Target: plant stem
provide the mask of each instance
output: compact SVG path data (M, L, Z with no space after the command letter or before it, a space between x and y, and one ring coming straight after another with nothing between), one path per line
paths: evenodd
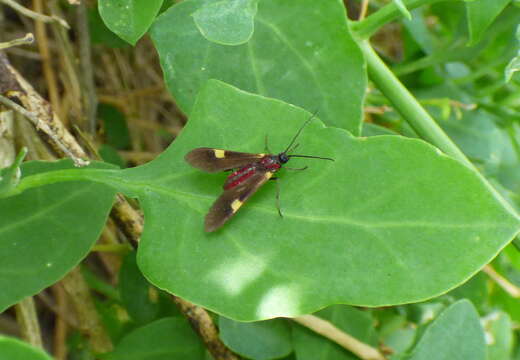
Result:
M417 100L402 84L378 56L367 42L362 42L361 47L367 61L368 70L370 77L380 90L391 102L395 108L423 139L438 147L447 154L457 159L465 164L470 168L474 168L473 164L468 160L462 152L443 131L420 104Z
M507 209L513 214L517 213L512 207L487 180L449 137L445 133L411 93L405 87L379 57L366 40L359 44L367 62L368 72L371 79L382 93L390 100L394 107L413 128L420 137L441 150L448 155L458 160L474 171L488 188L501 203ZM520 239L516 237L513 241L517 249L520 245Z
M359 22L351 22L351 29L355 34L358 39L366 39L368 38L384 25L404 15L393 1ZM442 1L460 1L458 0L410 0L405 3L408 10L412 10L421 6L431 4Z

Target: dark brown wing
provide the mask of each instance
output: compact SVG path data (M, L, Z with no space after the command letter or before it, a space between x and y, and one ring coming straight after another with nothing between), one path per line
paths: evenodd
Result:
M264 154L258 154L238 152L212 148L197 148L186 154L185 159L191 166L207 172L217 172L241 167L251 163L257 162L260 159L266 155Z
M273 172L259 171L242 183L230 189L224 191L222 195L215 201L205 218L205 232L211 232L219 228L235 214L244 203L246 201L267 181L272 177Z

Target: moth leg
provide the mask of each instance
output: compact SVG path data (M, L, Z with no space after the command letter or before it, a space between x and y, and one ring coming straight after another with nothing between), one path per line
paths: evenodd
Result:
M268 136L266 133L265 138L265 149L264 149L267 154L271 154L271 152L268 145Z
M285 169L297 171L302 171L307 169L309 167L307 166L306 166L302 168L292 168L284 166Z
M275 177L270 179L275 180L276 180L276 206L280 217L283 218L283 214L282 213L280 203L280 191L279 178Z
M296 149L298 148L300 144L298 142L297 144L293 146L290 150L287 151L287 153L291 153Z

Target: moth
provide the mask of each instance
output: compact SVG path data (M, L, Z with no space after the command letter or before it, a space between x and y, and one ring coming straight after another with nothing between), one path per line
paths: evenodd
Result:
M314 118L314 114L301 126L285 150L277 154L235 152L228 150L204 147L195 149L186 154L185 159L191 166L209 173L224 171L232 171L226 180L223 186L224 191L213 204L205 218L205 232L212 232L224 225L259 188L269 180L277 180L273 175L293 157L317 159L335 161L331 158L306 155L298 155L290 154L299 144L293 146L304 127ZM277 191L277 201L278 213L282 216L279 204L279 191ZM298 169L286 168L293 170L306 170L307 166ZM266 149L267 147L267 136L266 138Z

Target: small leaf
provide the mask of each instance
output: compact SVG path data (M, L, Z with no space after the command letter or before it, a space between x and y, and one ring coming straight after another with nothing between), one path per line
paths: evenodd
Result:
M369 136L388 135L398 135L398 134L391 130L387 128L373 123L369 123L365 122L364 124L363 122L362 136L369 137Z
M163 0L149 0L145 1L139 0L99 0L98 6L101 17L108 28L130 44L134 45L141 36L143 36L153 22L161 7Z
M513 324L510 317L507 313L500 311L496 311L487 315L482 322L486 333L486 337L488 345L488 359L499 360L507 360L511 359L514 342L514 331Z
M130 145L130 136L125 116L116 107L104 104L100 104L98 112L101 119L102 119L106 135L106 143L120 150L127 149Z
M252 35L254 30L254 20L257 10L258 0L224 0L220 1L207 3L193 13L194 20L202 35L210 41L224 45L238 45L248 42Z
M102 44L109 47L114 48L118 48L129 47L128 43L124 41L107 27L101 18L99 13L98 8L92 8L88 10L88 19L89 29L91 40L93 44Z
M122 339L113 352L103 355L104 360L152 359L155 360L169 360L173 359L194 360L205 360L205 349L196 334L184 318L164 318L137 329L132 332Z
M519 49L516 56L512 58L508 64L505 69L505 79L506 83L510 81L512 77L515 72L520 71L520 49ZM516 44L517 48L520 48L520 25L518 25L516 31L516 40L517 40Z
M481 39L490 25L492 24L495 19L510 2L510 0L479 0L466 3L468 22L469 32L470 38L468 44L470 46L477 44Z
M505 81L508 82L510 81L512 77L515 72L520 71L520 55L518 55L511 59L511 60L508 64L505 69Z
M416 346L408 360L428 360L432 359L432 354L435 354L435 359L463 359L482 360L486 359L486 351L484 334L478 314L472 304L466 300L462 300L453 304L441 313L425 331Z
M121 157L116 149L109 145L104 144L102 145L101 145L98 151L102 159L106 162L114 165L118 167L122 168L126 167L126 161Z
M6 193L13 189L18 185L20 178L21 174L20 167L28 151L26 147L23 147L18 154L15 159L13 163L9 167L0 169L0 198L2 197L2 193Z
M465 299L470 300L477 310L483 312L487 304L488 290L487 286L488 282L488 276L482 272L479 272L472 278L462 285L447 293L456 299Z
M258 360L277 359L288 355L292 350L291 335L287 320L281 319L276 319L258 322L239 322L223 317L219 317L219 327L221 339L230 349L239 354L250 359Z
M152 321L157 314L159 310L157 299L153 300L150 296L151 292L151 285L142 275L137 266L135 257L135 253L131 253L126 256L120 271L119 280L119 287L122 301L132 319L138 323L142 324Z
M411 20L412 18L412 17L410 13L406 7L402 0L393 0L394 4L396 5L398 9L401 13L407 20Z
M51 356L50 356L42 350L38 348L32 346L27 343L15 338L8 337L0 335L0 359L19 360L52 360Z
M37 187L18 195L0 200L0 289L0 312L27 296L33 295L59 280L85 257L97 239L106 220L115 194L114 189L98 183L74 182L68 182ZM54 163L32 162L22 164L22 174L26 176L58 169L75 168L69 160ZM103 164L95 164L90 167L112 168Z

